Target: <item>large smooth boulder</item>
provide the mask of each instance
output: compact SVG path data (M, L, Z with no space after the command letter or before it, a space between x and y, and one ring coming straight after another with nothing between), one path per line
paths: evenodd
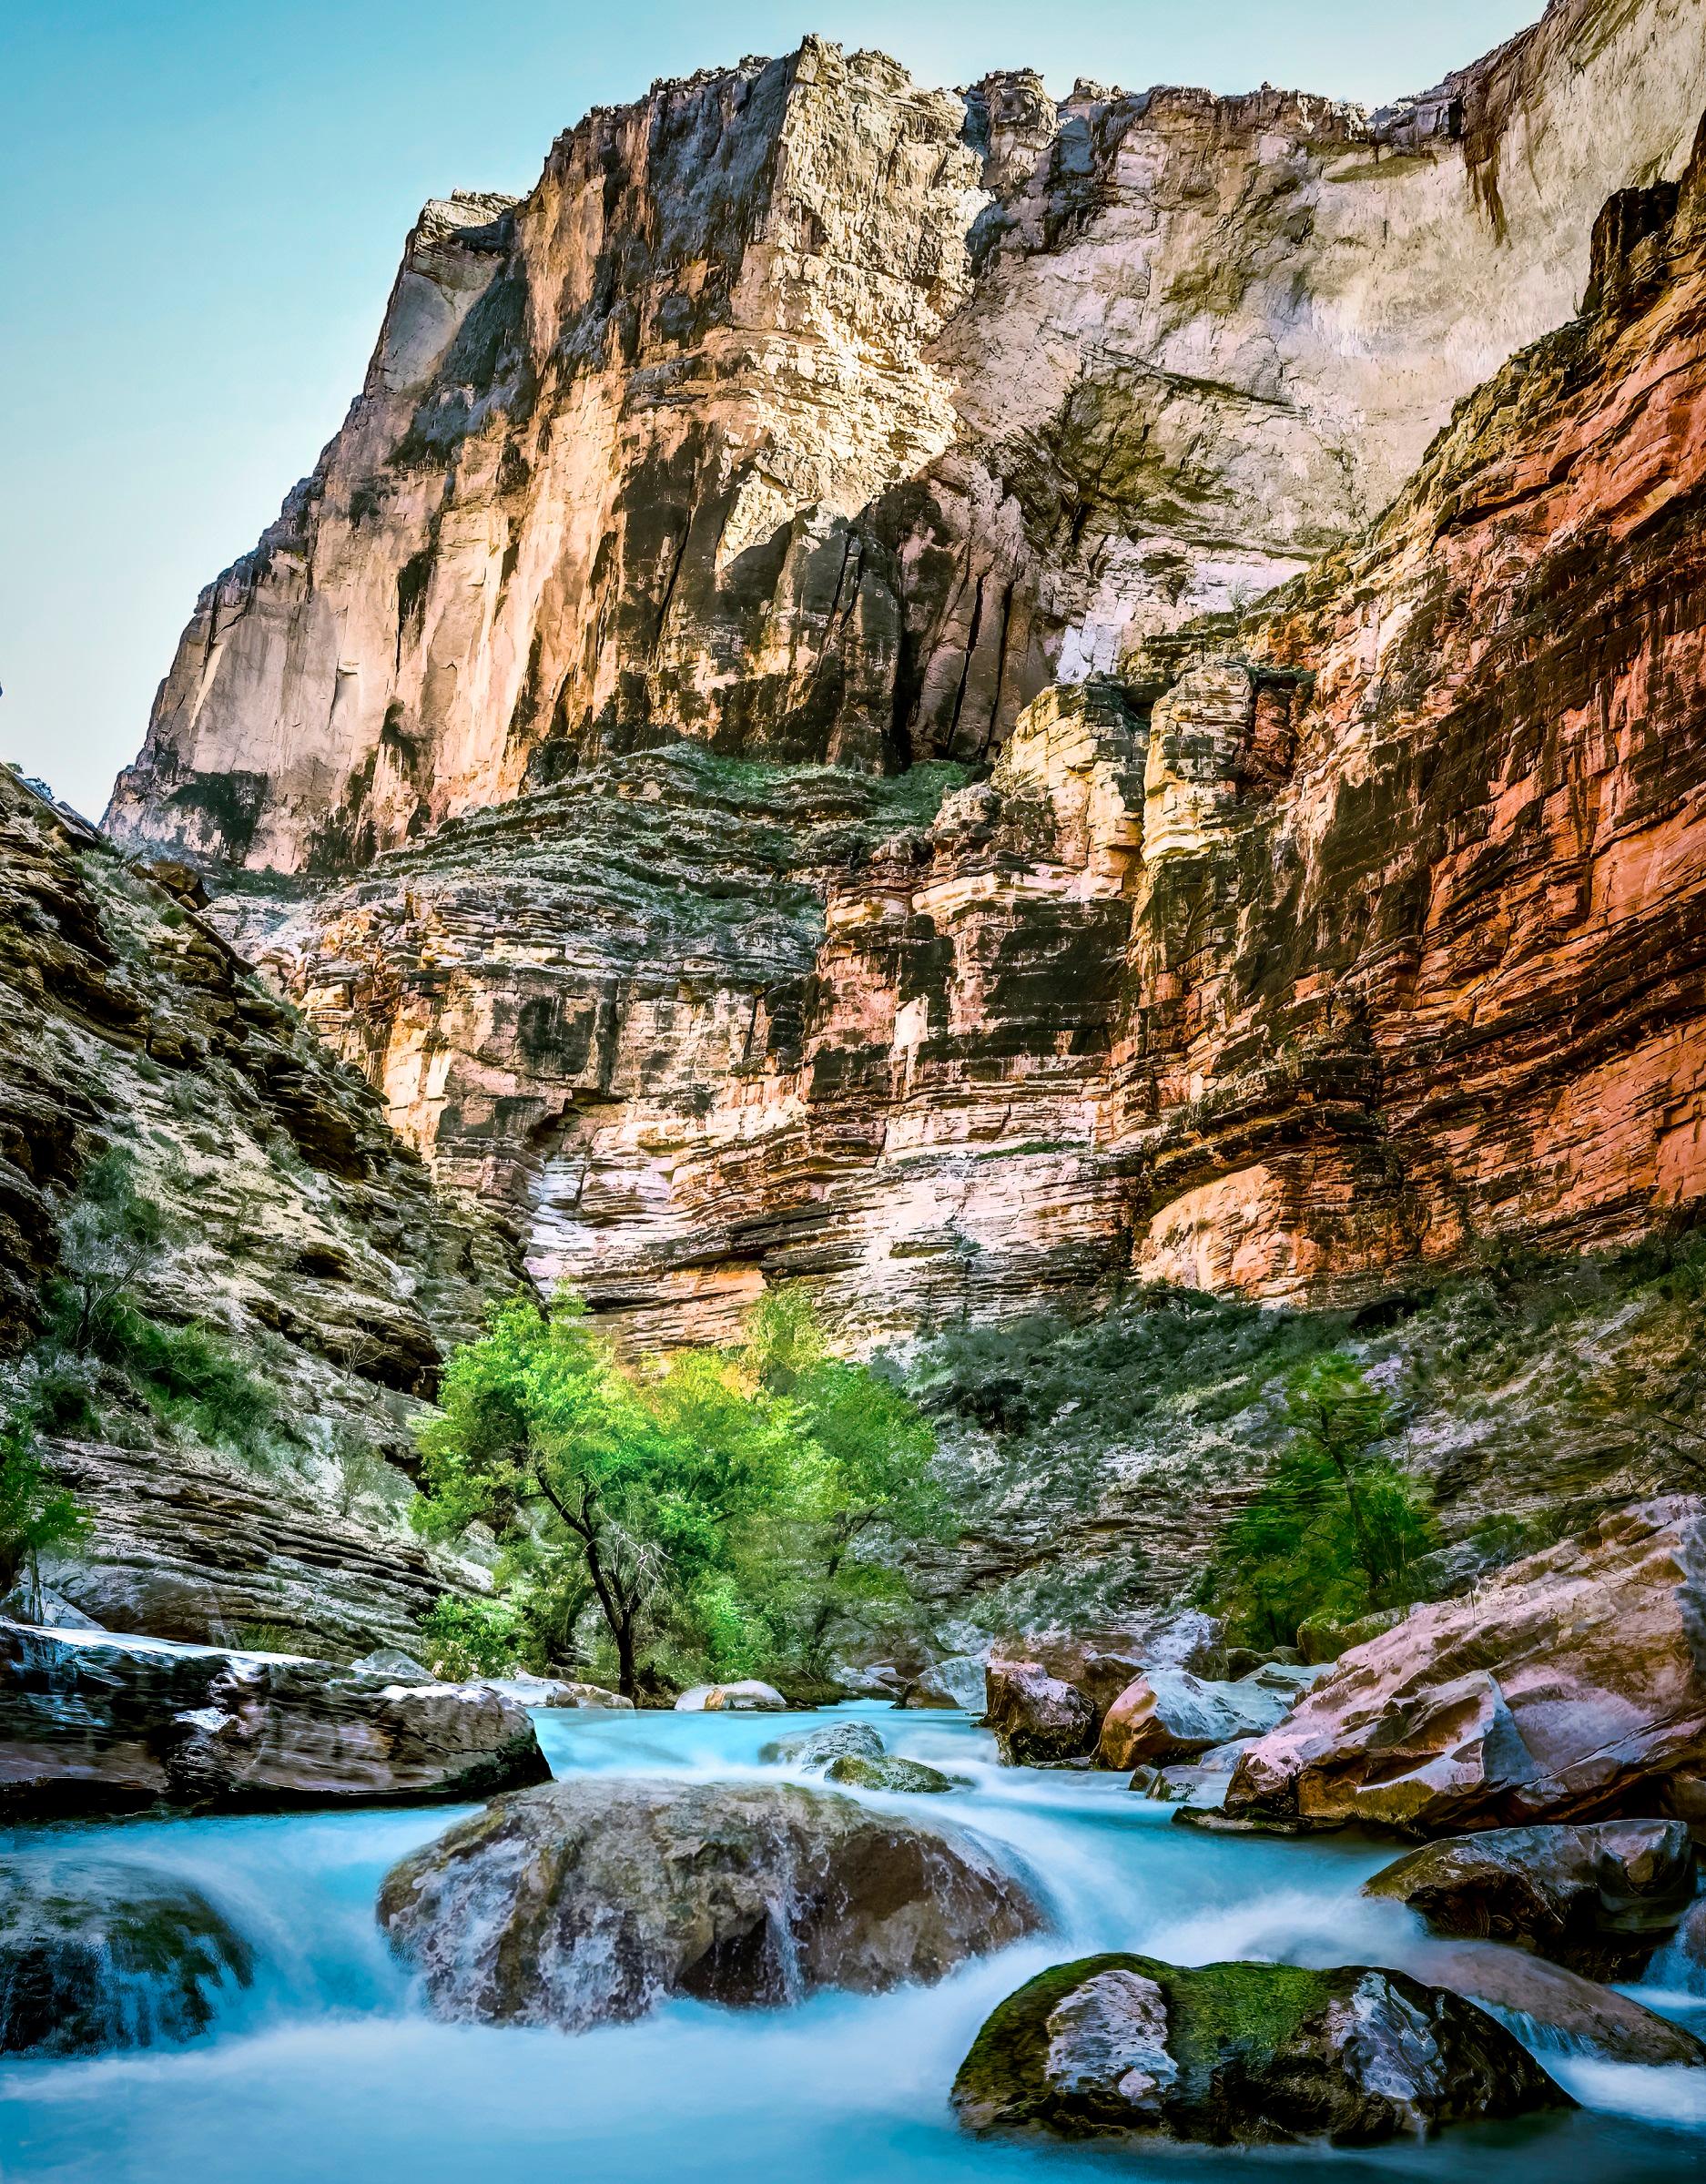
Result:
M963 2124L980 2131L1040 2128L1070 2137L1136 2132L1218 2144L1325 2138L1338 2144L1365 2145L1464 2120L1504 2118L1572 2103L1507 2030L1469 2003L1396 1972L1354 1966L1325 1971L1238 1962L1185 1969L1138 1955L1109 1955L1051 1968L1010 1996L987 2021L957 2075L952 2099Z
M411 1655L395 1647L381 1647L371 1651L350 1663L351 1669L358 1673L381 1676L393 1682L409 1682L422 1685L433 1683L440 1680L435 1673Z
M760 1762L797 1766L807 1771L821 1771L841 1757L853 1756L874 1760L882 1758L886 1749L882 1737L868 1722L848 1721L795 1732L769 1742L759 1751Z
M1706 2067L1706 2048L1692 2032L1645 2007L1630 1996L1528 1952L1497 1944L1466 1939L1429 1938L1405 1951L1405 1963L1413 1975L1505 2016L1532 2037L1551 2041L1564 2050L1606 2061L1651 2067Z
M1398 1627L1354 1650L1243 1758L1226 1799L1229 1814L1322 1823L1369 1822L1427 1835L1670 1808L1706 1770L1706 1515L1699 1498L1671 1497L1616 1512L1577 1538L1506 1568L1466 1599L1416 1608Z
M1694 1876L1693 1847L1688 1828L1681 1821L1642 1820L1574 1825L1565 1823L1493 1831L1431 1844L1401 1857L1366 1883L1366 1893L1405 1902L1437 1933L1516 1942L1595 1979L1634 1976L1675 1926L1691 1898Z
M1051 1762L1083 1756L1095 1749L1097 1716L1091 1701L1071 1684L1050 1674L1037 1662L992 1660L986 1665L988 1701L984 1724L995 1733L1002 1761L1010 1765Z
M137 1811L160 1803L203 1810L469 1799L547 1778L550 1773L526 1712L496 1692L472 1686L402 1683L318 1661L0 1624L0 1816Z
M835 1793L792 1784L713 1784L581 1778L503 1797L394 1867L381 1887L378 1915L400 1954L419 1972L432 2009L442 2017L583 2029L602 2022L637 2018L670 1995L738 2005L779 2005L827 1986L875 1993L906 1981L936 1981L960 1962L1037 1932L1043 1916L1025 1888L976 1837L919 1825Z
M79 1861L15 1863L0 1874L0 2054L42 2056L86 2055L189 2040L207 2029L222 1992L246 1987L252 1978L253 1953L202 1894L173 1875L120 1863Z
M1183 1670L1156 1668L1135 1680L1111 1706L1102 1724L1097 1750L1102 1766L1125 1771L1144 1764L1163 1765L1186 1762L1214 1746L1257 1736L1279 1722L1293 1703L1292 1694L1253 1682L1208 1682Z
M680 1694L675 1701L675 1711L746 1712L787 1711L787 1699L772 1686L755 1679L722 1684L693 1686Z

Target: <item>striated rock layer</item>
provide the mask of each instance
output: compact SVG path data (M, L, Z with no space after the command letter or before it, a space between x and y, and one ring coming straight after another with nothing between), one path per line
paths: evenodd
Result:
M1569 4L1435 98L1374 120L1300 99L1080 94L1058 111L1016 78L951 101L829 48L659 92L564 138L532 198L413 245L480 291L461 320L411 258L362 401L267 546L208 594L113 814L135 832L304 874L401 843L338 886L239 877L219 910L445 1178L499 1204L542 1281L569 1279L645 1343L720 1336L765 1283L801 1276L858 1336L897 1335L1092 1291L1122 1273L1271 1298L1347 1296L1510 1235L1571 1250L1625 1240L1697 1205L1706 1186L1701 498L1706 389L1706 162L1685 152L1706 88L1696 15L1661 0ZM1451 414L1386 514L1356 530ZM1321 555L1254 615L1245 594ZM1164 532L1164 612L1142 558Z
M1136 638L1257 595L1356 530L1401 483L1458 397L1574 310L1588 278L1587 230L1607 191L1677 172L1703 94L1693 0L1555 0L1543 24L1427 97L1378 115L1286 91L1225 99L1173 87L1131 95L1082 83L1058 107L1032 73L991 76L962 95L920 89L890 60L809 39L794 56L659 86L635 106L596 111L558 141L525 198L463 195L428 206L410 238L365 384L341 431L258 547L205 592L159 694L142 757L116 789L110 820L127 833L276 869L334 869L560 775L587 756L683 731L726 751L874 767L989 753L1047 682L1111 669Z

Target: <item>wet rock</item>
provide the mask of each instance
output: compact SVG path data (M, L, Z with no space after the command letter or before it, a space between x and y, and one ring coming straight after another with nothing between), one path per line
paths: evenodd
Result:
M414 1685L310 1661L171 1645L164 1641L56 1633L0 1623L0 1814L13 1816L142 1810L158 1803L205 1810L467 1799L545 1778L549 1771L526 1713L511 1701L478 1686Z
M1615 1813L1638 1798L1652 1810L1669 1778L1697 1774L1706 1750L1706 1659L1697 1641L1706 1576L1706 1509L1698 1498L1673 1497L1616 1511L1579 1537L1507 1567L1467 1599L1417 1608L1395 1629L1348 1653L1241 1762L1226 1800L1229 1813L1324 1822L1373 1821L1428 1835Z
M46 1585L33 1584L26 1577L0 1600L0 1619L46 1628L99 1630L106 1627Z
M949 1777L928 1764L892 1755L876 1757L849 1753L836 1759L827 1769L827 1780L846 1787L901 1793L938 1793L950 1792L956 1785Z
M1341 2145L1366 2145L1459 2121L1500 2118L1572 2104L1505 2028L1457 1996L1398 1973L1356 1966L1323 1971L1265 1964L1221 1964L1188 1970L1137 1955L1110 1955L1052 1968L1010 1996L986 2022L956 2078L952 2098L962 2123L979 2131L1039 2128L1071 2137L1133 2131L1213 2143L1325 2138Z
M822 1769L843 1756L880 1759L887 1750L880 1735L869 1723L860 1721L848 1721L791 1733L766 1744L759 1752L760 1762L788 1764L810 1770Z
M1155 1668L1132 1683L1111 1707L1100 1729L1099 1755L1102 1766L1123 1771L1142 1763L1164 1763L1190 1759L1214 1746L1256 1736L1278 1722L1289 1709L1294 1694L1250 1681L1240 1683L1209 1683L1183 1671Z
M399 1648L381 1647L374 1650L350 1664L353 1672L383 1677L392 1681L430 1684L439 1681L432 1671Z
M1690 2031L1648 2009L1630 1996L1526 1951L1473 1940L1431 1940L1406 1953L1406 1960L1415 1975L1499 2013L1528 2039L1603 2060L1645 2066L1706 2067L1706 2047Z
M981 1715L987 1706L987 1683L984 1661L980 1656L964 1655L947 1658L924 1669L914 1684L908 1687L902 1703L909 1708L958 1709Z
M0 2054L36 2056L86 2055L189 2040L207 2029L222 1992L249 1986L254 1967L250 1948L201 1894L173 1875L116 1862L90 1864L78 1861L16 1864L0 1874Z
M1437 1933L1515 1942L1595 1979L1635 1976L1679 1921L1690 1900L1694 1878L1694 1849L1686 1825L1673 1820L1547 1825L1493 1831L1428 1845L1395 1862L1366 1884L1366 1893L1405 1902Z
M996 1734L1002 1762L1010 1765L1069 1760L1091 1752L1096 1741L1096 1714L1091 1701L1073 1686L1050 1674L1036 1662L991 1660L987 1666L988 1701L985 1725Z
M681 1693L675 1701L675 1711L733 1711L737 1712L787 1711L787 1701L776 1688L757 1679L717 1685L696 1685Z
M512 1677L478 1679L482 1686L509 1698L525 1708L577 1708L634 1711L634 1701L594 1684L579 1681L543 1677L523 1671Z
M875 1993L906 1981L938 1979L960 1962L1039 1930L1042 1915L1024 1888L974 1836L922 1827L834 1793L797 1786L613 1782L582 1778L503 1797L393 1868L381 1888L378 1914L398 1951L421 1974L431 2006L442 2017L580 2028L639 2016L673 1994L734 2005L781 2005L826 1986Z

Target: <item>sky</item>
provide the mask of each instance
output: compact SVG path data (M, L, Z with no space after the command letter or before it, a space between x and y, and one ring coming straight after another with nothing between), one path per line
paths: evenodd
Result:
M250 545L336 429L361 379L404 237L423 201L457 187L526 190L554 136L593 107L637 97L654 78L792 48L807 31L893 54L922 82L963 85L997 67L1035 66L1058 96L1080 75L1130 89L1166 81L1241 92L1264 81L1373 104L1430 85L1534 19L1541 0L505 0L502 8L434 0L0 0L0 199L5 209L0 364L8 407L0 455L0 760L17 761L92 817L143 738L149 704L199 588Z

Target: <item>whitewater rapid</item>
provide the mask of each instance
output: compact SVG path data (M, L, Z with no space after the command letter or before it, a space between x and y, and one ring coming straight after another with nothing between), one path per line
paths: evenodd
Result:
M970 1783L951 1796L871 1799L919 1819L952 1820L998 1844L1048 1903L1053 1933L966 1967L939 1986L871 1997L826 1994L784 2012L736 2012L680 2002L644 2022L581 2035L433 2023L374 1923L373 1904L383 1872L466 1808L36 1826L0 1834L5 1862L136 1863L199 1887L254 1949L253 1983L223 1993L211 2031L197 2043L103 2058L0 2064L0 2184L683 2184L773 2174L786 2184L920 2184L1102 2171L1211 2183L1273 2169L1309 2179L1413 2177L1465 2184L1497 2174L1502 2184L1652 2184L1706 2173L1706 2071L1610 2067L1556 2051L1536 2050L1584 2107L1575 2115L1467 2129L1368 2154L985 2144L958 2131L946 2104L955 2069L988 2010L1041 1966L1103 1948L1140 1949L1183 1964L1244 1955L1315 1964L1400 1961L1419 1931L1403 1907L1361 1897L1361 1882L1393 1856L1392 1845L1339 1834L1305 1842L1205 1836L1172 1824L1170 1809L1132 1795L1117 1776L999 1767L990 1739L961 1716L862 1708L896 1753L937 1763ZM557 1712L534 1717L555 1772L777 1780L756 1755L776 1735L827 1718ZM1640 1998L1706 2027L1706 1999L1676 1986L1676 1966L1661 1958Z

